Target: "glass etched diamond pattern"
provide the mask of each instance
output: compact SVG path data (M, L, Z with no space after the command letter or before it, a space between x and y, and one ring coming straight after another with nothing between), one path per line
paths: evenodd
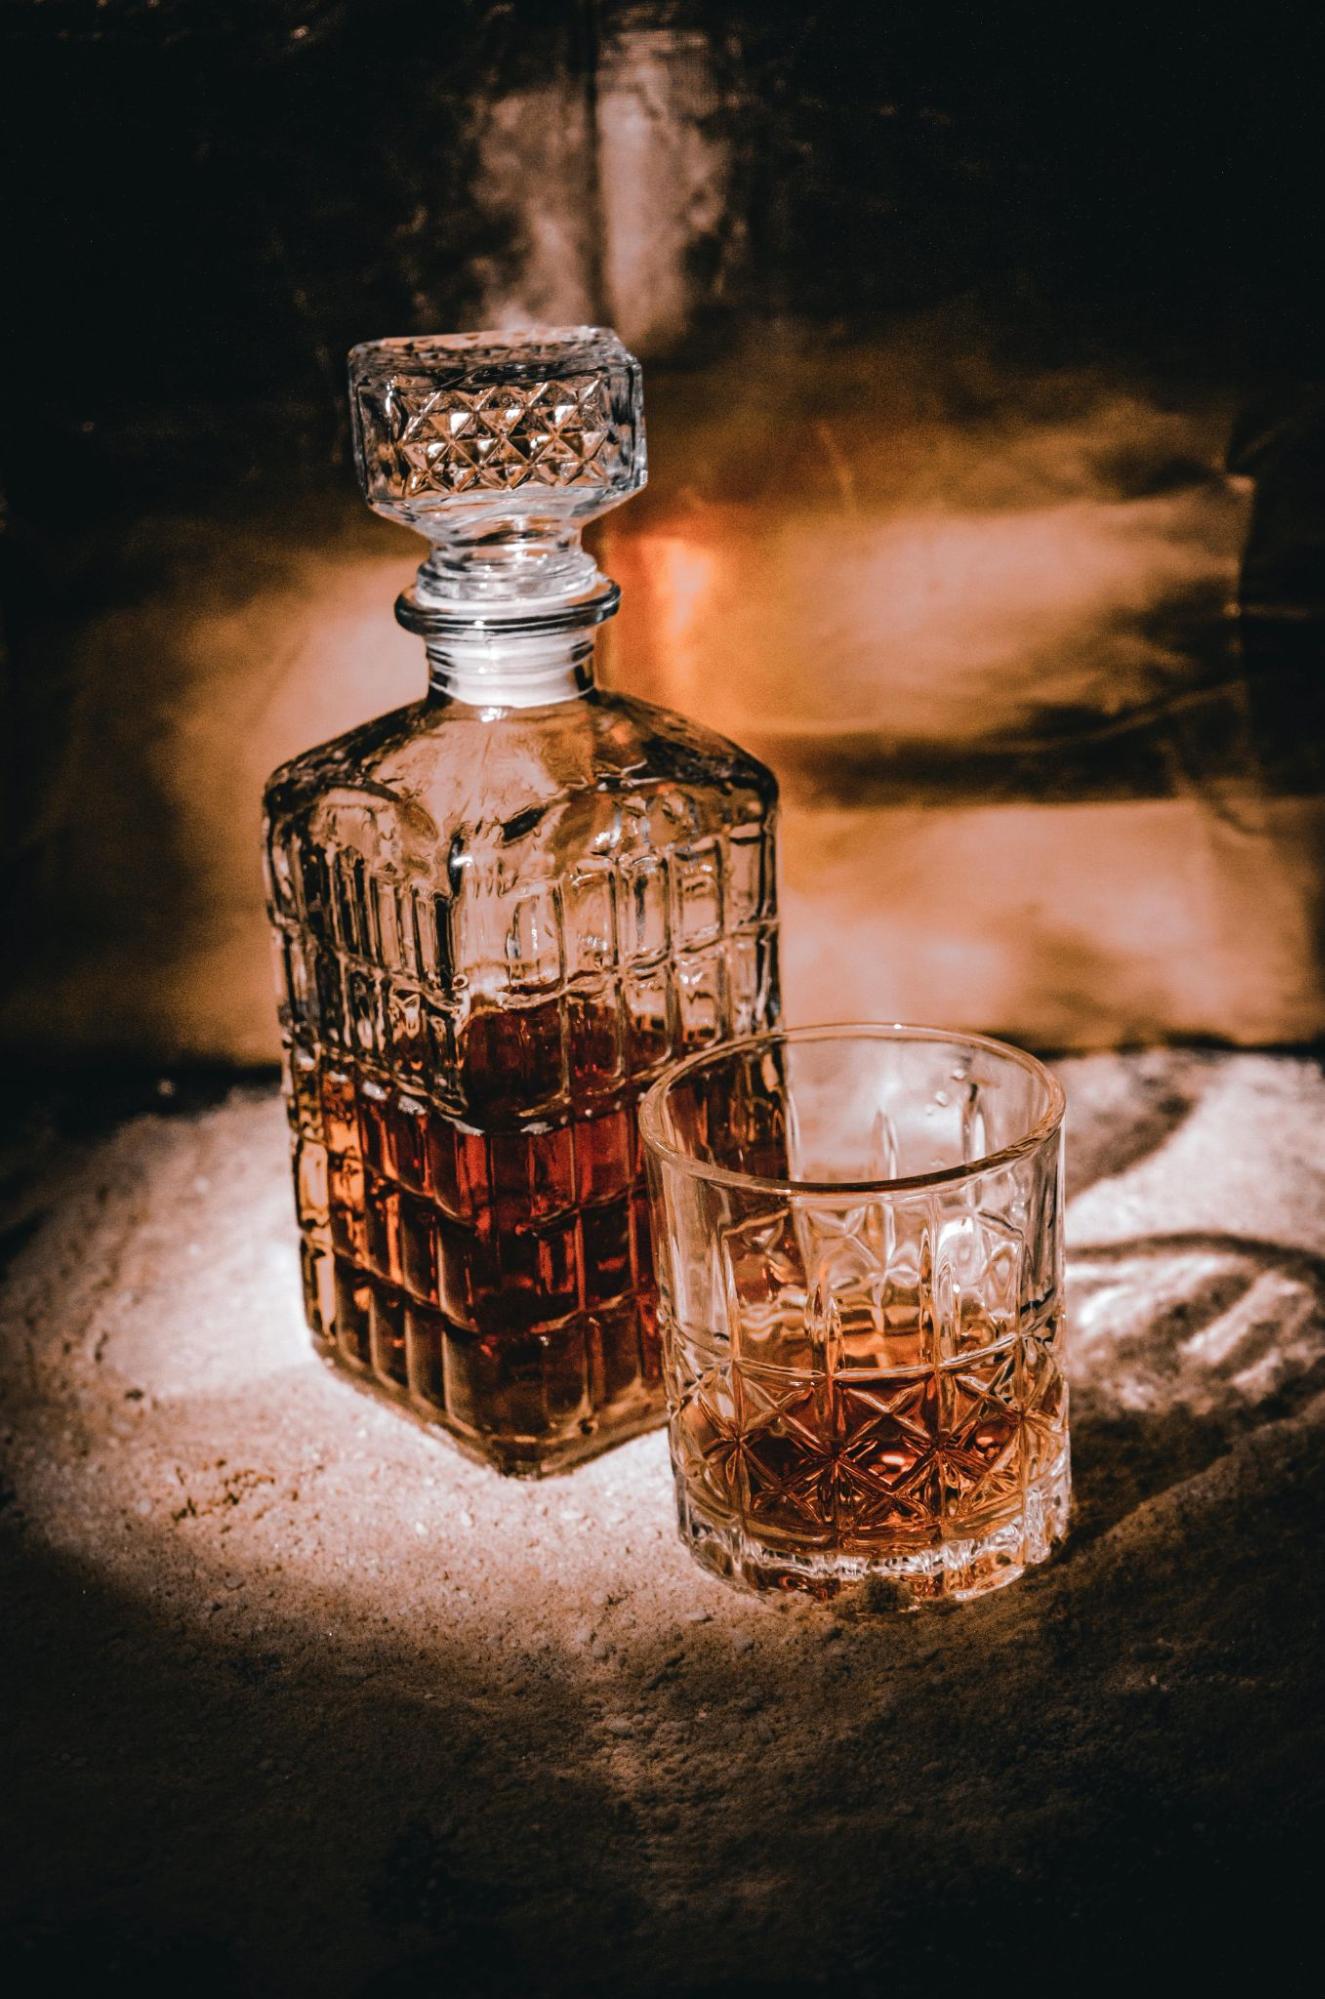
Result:
M528 482L567 487L596 474L595 462L607 442L611 415L602 381L591 379L581 383L553 381L537 383L529 388L484 388L472 394L435 392L413 407L403 385L388 390L383 409L399 453L403 491L409 501L430 494L462 493L474 487L513 491Z
M448 335L370 342L351 356L356 450L367 496L377 510L433 532L433 524L497 505L554 512L583 521L627 498L644 484L647 468L638 364L606 329L573 328L492 335Z
M852 1118L861 1130L862 1157L879 1156L868 1122L870 1095L906 1072L890 1053L853 1088L805 1087L806 1117L800 1119L785 1063L795 1061L798 1042L907 1034L908 1030L823 1030L773 1037L692 1064L657 1086L644 1115L658 1210L668 1229L661 1247L664 1345L685 1359L674 1383L672 1442L682 1530L704 1562L761 1587L794 1583L831 1592L854 1574L882 1573L900 1578L908 1599L977 1593L1043 1557L1065 1526L1068 1489L1067 1403L1059 1290L1026 1300L1027 1215L1060 1213L1038 1188L1060 1170L1056 1130L1023 1160L915 1192L880 1181L876 1191L799 1186L785 1170L814 1117L829 1129L811 1142L849 1144ZM930 1161L934 1127L923 1095L888 1146L890 1161L908 1144ZM651 1120L674 1092L681 1102L660 1153ZM1055 1246L1037 1246L1039 1267L1057 1268Z
M704 1458L728 1508L767 1538L771 1528L866 1548L872 1534L910 1528L924 1541L942 1520L970 1524L1018 1504L1024 1484L1061 1450L1065 1403L1053 1350L1055 1329L1019 1340L1010 1313L1016 1301L1021 1239L1014 1228L974 1211L946 1221L929 1201L891 1214L878 1201L838 1207L803 1199L742 1221L720 1237L729 1330L723 1358L697 1374L686 1393L704 1422L684 1424L679 1444ZM721 1382L718 1409L710 1385Z

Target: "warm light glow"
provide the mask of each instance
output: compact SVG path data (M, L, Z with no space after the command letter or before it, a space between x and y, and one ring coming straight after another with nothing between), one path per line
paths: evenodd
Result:
M612 535L611 558L625 593L616 649L621 680L663 702L679 701L700 674L707 716L727 732L768 742L790 735L962 742L1036 732L1041 715L1074 707L1103 719L1152 702L1191 680L1192 662L1176 649L1172 629L1190 625L1195 604L1217 648L1220 607L1233 597L1247 498L1199 467L1218 448L1215 428L1101 391L1086 412L1035 419L1012 410L982 430L866 409L854 429L817 427L793 430L782 482L756 504L729 498L675 508L667 520L633 537L626 522ZM740 403L729 405L708 448L720 465L773 442L772 425ZM1193 469L1151 492L1132 461L1161 467L1175 456ZM689 609L698 561L707 563L701 611ZM671 617L663 607L679 589L685 608Z
M722 550L705 545L695 534L676 534L638 536L632 543L632 559L638 563L643 592L647 595L647 624L667 665L675 693L671 698L683 711L701 713L708 709L713 675L711 635L707 624L714 610L714 597L723 580L724 562ZM627 692L633 691L630 664L622 659L617 683ZM613 659L620 660L620 651L614 648Z
M978 425L925 408L915 358L899 350L754 361L715 381L653 376L654 486L607 525L600 559L624 591L605 646L611 685L686 713L764 754L784 778L784 989L791 1018L892 1016L995 1029L1055 1045L1190 1033L1295 1042L1321 1029L1316 934L1323 808L1309 798L1256 799L1250 771L1236 808L1177 763L1170 797L1098 797L1034 802L1035 757L1024 758L1018 797L985 799L969 774L922 808L905 792L908 744L923 743L931 771L992 741L1038 741L1075 713L1083 729L1187 695L1202 667L1184 648L1224 643L1220 625L1247 519L1247 496L1203 468L1218 454L1223 416L1174 413L1102 382L1017 390ZM151 878L163 911L151 950L130 939L97 962L95 1022L83 963L40 993L40 1032L256 1061L277 1053L256 840L261 783L278 762L423 692L422 650L390 614L422 544L367 517L349 484L318 516L212 528L210 565L200 571L189 529L175 589L147 613L110 612L88 632L81 734L64 773L65 795L95 805L96 843L79 872L107 908ZM150 719L112 766L102 757L137 689ZM811 384L833 405L828 417L799 421ZM876 781L869 760L882 751L898 760Z
M547 1484L503 1481L331 1374L314 1359L300 1316L282 1110L274 1094L241 1094L200 1118L139 1119L87 1163L58 1212L15 1263L7 1305L29 1334L13 1346L10 1476L32 1533L84 1562L131 1597L148 1590L178 1624L196 1622L211 1643L299 1622L351 1653L402 1639L429 1652L457 1640L479 1658L544 1647L566 1651L586 1671L584 1638L625 1595L636 1644L679 1630L697 1607L733 1601L696 1570L676 1539L665 1438L657 1431ZM1129 1088L1126 1062L1102 1055L1063 1069L1079 1148L1112 1148L1144 1106L1175 1107L1134 1163L1083 1185L1068 1209L1075 1384L1090 1391L1081 1428L1091 1452L1104 1451L1099 1429L1124 1411L1176 1409L1238 1422L1311 1375L1322 1351L1309 1259L1274 1243L1314 1244L1320 1229L1311 1191L1265 1163L1309 1157L1323 1111L1313 1066L1248 1055L1205 1067L1175 1056L1171 1097ZM119 1281L88 1292L89 1277L113 1257ZM1240 1238L1219 1234L1236 1214Z

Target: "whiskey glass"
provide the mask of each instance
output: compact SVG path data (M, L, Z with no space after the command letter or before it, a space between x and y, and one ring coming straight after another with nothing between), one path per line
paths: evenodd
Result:
M981 1595L1046 1558L1067 1527L1070 1476L1061 1239L1063 1090L1043 1063L1015 1048L980 1036L905 1026L857 1025L767 1032L681 1061L652 1086L639 1117L649 1176L671 1447L681 1534L702 1566L749 1589L802 1589L822 1597L859 1589L878 1607L910 1608L930 1599Z

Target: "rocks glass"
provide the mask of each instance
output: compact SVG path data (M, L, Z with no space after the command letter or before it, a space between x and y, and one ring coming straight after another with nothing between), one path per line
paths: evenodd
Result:
M1066 1529L1070 1480L1062 1295L1062 1087L1027 1053L983 1037L901 1026L850 1026L772 1032L696 1055L668 1071L646 1096L640 1117L650 1180L672 1454L682 1535L703 1566L748 1588L802 1588L822 1597L863 1586L871 1602L905 1608L931 1598L977 1596L1044 1560Z

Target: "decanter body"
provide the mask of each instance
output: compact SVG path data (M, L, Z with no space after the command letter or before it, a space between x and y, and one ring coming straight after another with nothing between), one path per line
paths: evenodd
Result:
M286 764L267 787L267 851L307 1318L323 1355L508 1473L557 1470L659 1421L664 1411L636 1102L661 1067L683 1054L776 1020L775 781L764 767L709 730L593 685L593 629L617 599L565 529L567 501L579 517L613 503L644 481L637 367L609 335L469 336L356 350L360 455L373 504L420 524L409 424L464 436L454 417L475 403L528 463L531 407L596 415L596 383L616 369L605 424L538 419L531 435L571 439L521 510L519 469L491 472L504 514L456 506L455 469L421 455L427 483L442 489L424 525L436 540L458 512L470 545L437 549L398 614L425 637L431 671L428 697ZM513 521L527 545L512 557Z

